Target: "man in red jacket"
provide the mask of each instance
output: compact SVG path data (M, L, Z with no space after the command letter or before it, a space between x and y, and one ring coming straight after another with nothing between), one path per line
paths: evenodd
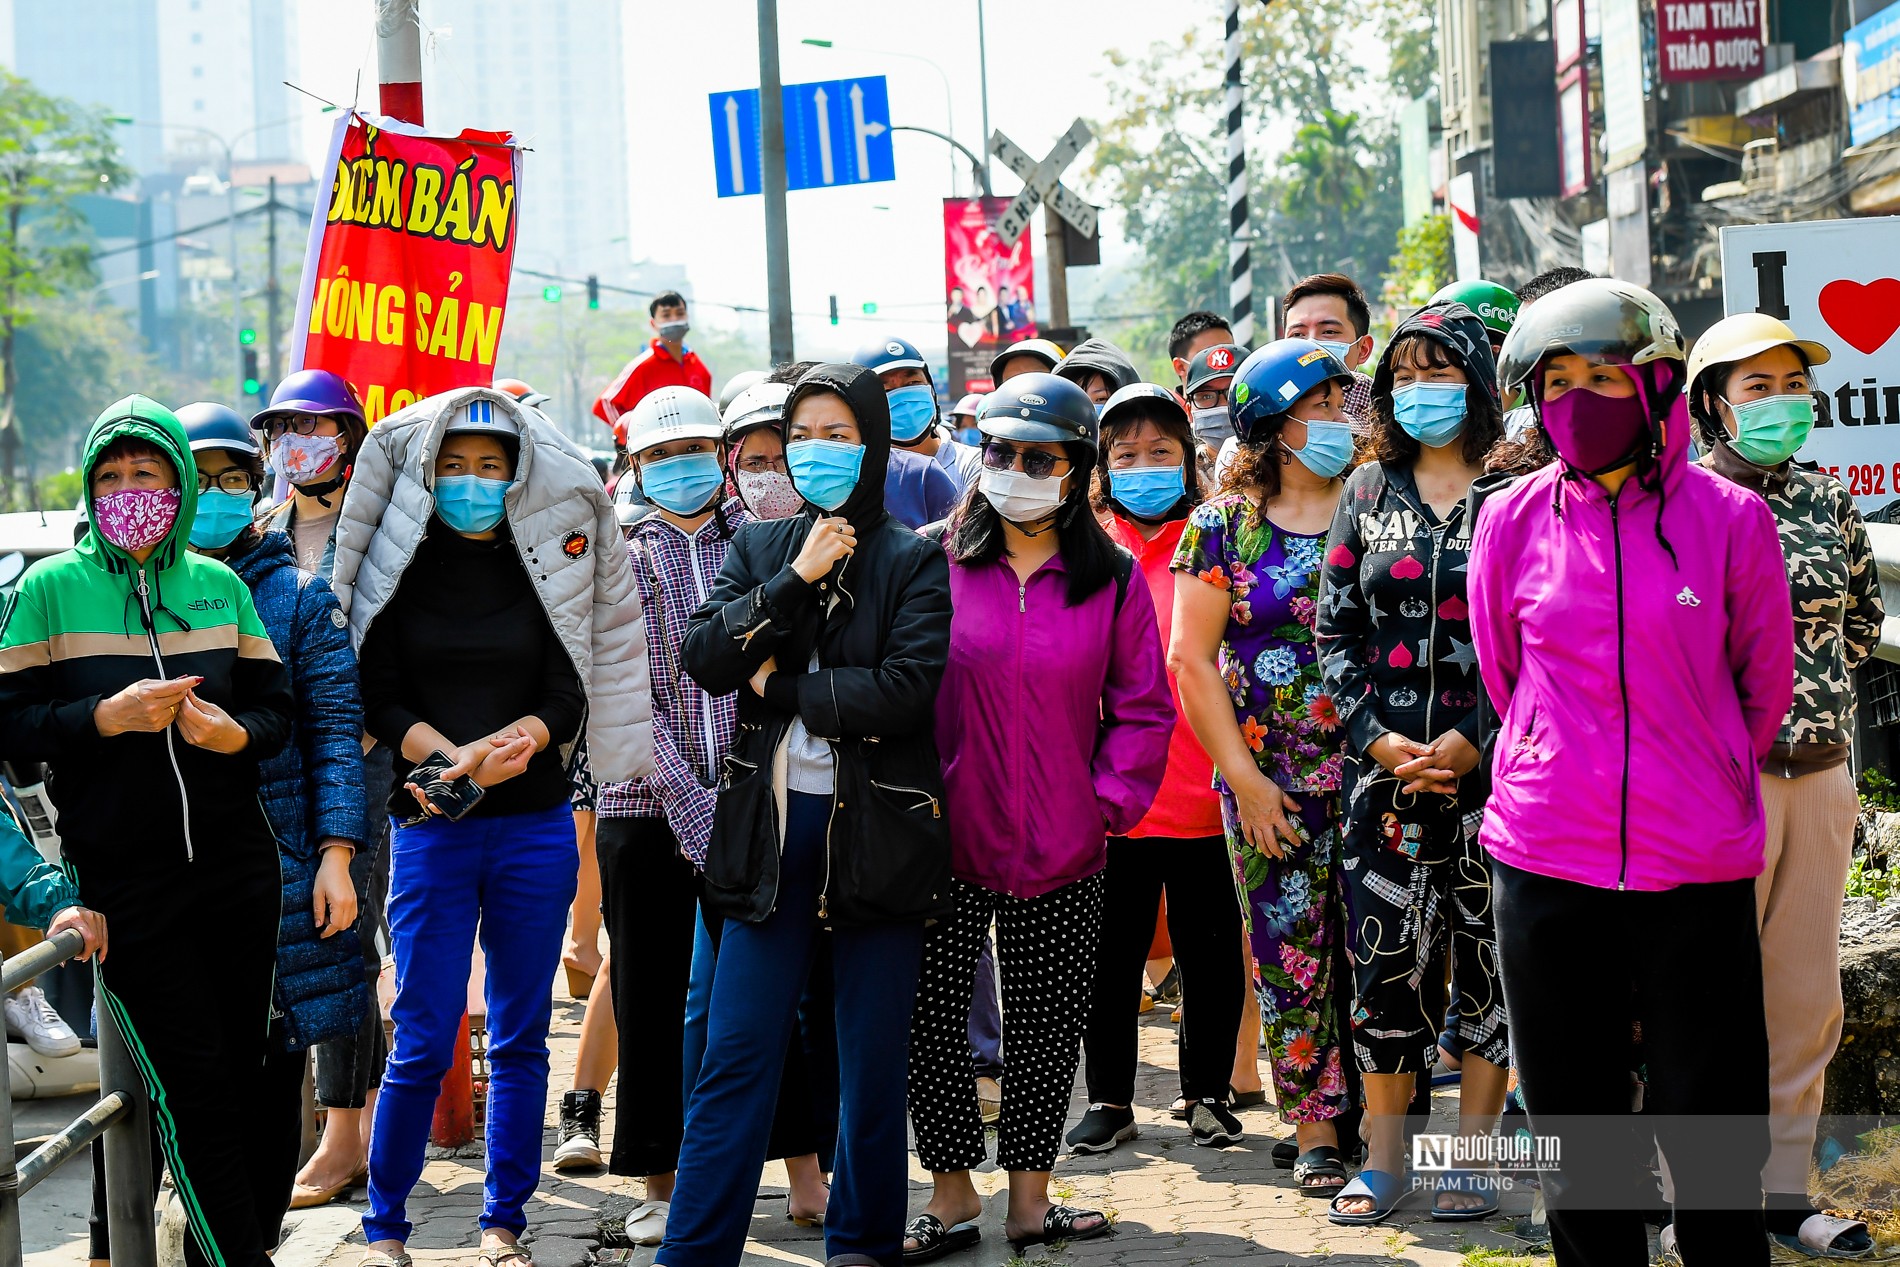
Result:
M697 355L682 343L689 329L686 301L677 291L668 291L653 299L648 310L655 337L626 366L595 403L592 412L613 430L618 446L625 447L625 425L622 421L647 394L663 386L683 385L710 397L712 389L711 374Z

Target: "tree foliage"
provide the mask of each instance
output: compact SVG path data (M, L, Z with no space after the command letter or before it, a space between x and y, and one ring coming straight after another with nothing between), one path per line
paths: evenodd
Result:
M89 281L92 275L85 222L74 204L80 194L105 192L126 179L111 126L102 114L42 93L26 80L0 69L0 473L5 474L9 498L20 485L14 474L21 450L22 416L17 407L19 330L33 319L36 302Z
M1440 214L1426 217L1399 232L1396 252L1388 264L1382 298L1387 306L1397 311L1409 311L1425 304L1435 292L1455 279L1450 216Z
M1331 268L1354 272L1376 292L1378 278L1368 275L1390 256L1401 220L1396 121L1399 106L1427 88L1435 71L1430 0L1371 0L1352 6L1321 0L1279 0L1241 8L1256 313L1269 312L1268 296L1304 273ZM1092 174L1125 219L1128 237L1142 249L1136 307L1148 310L1115 331L1138 358L1158 356L1174 316L1195 308L1227 309L1226 139L1223 100L1224 53L1218 5L1201 0L1184 9L1183 37L1140 54L1110 53L1109 117L1099 125Z

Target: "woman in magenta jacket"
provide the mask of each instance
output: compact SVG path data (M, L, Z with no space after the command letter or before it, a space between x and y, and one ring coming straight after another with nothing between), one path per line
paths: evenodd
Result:
M1089 508L1089 477L1097 456L1099 422L1087 394L1054 374L1014 377L986 401L981 417L983 473L948 524L952 606L950 658L937 699L935 723L950 818L955 914L928 933L912 1028L910 1105L919 1160L934 1176L933 1200L907 1227L906 1263L930 1260L977 1244L983 1204L968 1175L985 1157L984 1135L966 1037L976 959L991 922L996 922L1009 1072L1004 1079L997 1163L1010 1174L1006 1237L1016 1246L1095 1237L1109 1230L1103 1214L1050 1203L1047 1190L1074 1079L1093 978L1103 903L1107 837L1127 834L1146 814L1162 782L1175 718L1150 590L1131 557L1112 543Z
M1792 616L1776 525L1762 498L1689 463L1683 344L1671 312L1651 294L1625 283L1592 278L1551 293L1520 317L1502 352L1501 387L1526 392L1560 460L1486 500L1477 522L1470 566L1471 621L1482 674L1501 723L1481 840L1494 860L1496 927L1516 1063L1535 1130L1561 1138L1561 1172L1545 1180L1558 1267L1646 1264L1647 1159L1660 1144L1675 1181L1675 1233L1686 1267L1768 1263L1759 1176L1768 1153L1768 1060L1753 880L1763 867L1764 821L1756 772L1774 743L1794 687ZM1643 1118L1631 1117L1624 1048L1640 1023L1648 1080Z

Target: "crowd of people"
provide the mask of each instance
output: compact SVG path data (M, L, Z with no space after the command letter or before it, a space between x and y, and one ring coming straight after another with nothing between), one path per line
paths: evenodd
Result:
M132 396L105 409L86 440L84 539L25 573L0 631L0 759L46 762L66 856L55 868L0 816L0 897L15 922L79 931L152 1097L157 1141L190 1223L189 1262L264 1267L286 1212L368 1185L363 1267L410 1267L406 1208L460 1029L474 944L484 950L489 1091L479 1263L528 1267L525 1209L540 1180L554 978L589 1005L551 1164L640 1178L624 1233L670 1267L730 1267L741 1259L763 1162L785 1160L790 1220L823 1227L833 1267L931 1262L981 1242L983 1204L970 1173L991 1158L1008 1177L1004 1235L1014 1248L1106 1235L1112 1218L1051 1195L1059 1154L1110 1152L1133 1137L1139 1011L1179 999L1178 1117L1196 1147L1241 1142L1239 1110L1271 1102L1293 1133L1273 1154L1336 1224L1376 1224L1420 1186L1433 1220L1476 1221L1497 1211L1500 1174L1483 1161L1413 1177L1407 1144L1450 1075L1470 1158L1511 1111L1563 1146L1542 1182L1562 1267L1646 1263L1649 1221L1690 1267L1768 1262L1770 1241L1815 1257L1869 1253L1867 1226L1820 1213L1806 1190L1824 1074L1842 1028L1837 930L1857 802L1849 772L1855 670L1874 650L1883 615L1866 529L1840 483L1793 460L1815 420L1808 376L1830 353L1763 314L1726 318L1690 346L1665 305L1639 287L1560 268L1517 292L1456 284L1398 322L1376 362L1368 301L1347 276L1307 277L1283 298L1285 336L1249 350L1215 313L1188 313L1170 334L1174 382L1152 383L1110 342L1008 344L989 390L942 413L926 359L903 338L874 339L847 363L793 363L736 377L715 403L677 293L653 301L654 338L596 405L622 456L611 487L520 381L449 391L369 426L348 383L320 369L290 375L256 417ZM311 1052L324 1135L300 1166L301 1091ZM395 965L390 1047L373 995L386 948ZM932 1191L909 1211L909 1140ZM1067 1120L1083 1057L1088 1111Z

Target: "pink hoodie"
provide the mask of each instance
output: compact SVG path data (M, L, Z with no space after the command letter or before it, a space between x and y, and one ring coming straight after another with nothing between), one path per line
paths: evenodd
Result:
M1493 856L1515 868L1596 887L1645 890L1755 877L1763 867L1764 827L1757 772L1774 741L1793 692L1793 624L1785 569L1773 516L1760 496L1687 463L1687 414L1679 400L1668 420L1659 488L1630 479L1614 503L1593 480L1566 479L1561 463L1534 473L1484 502L1474 531L1469 582L1472 625L1482 676L1501 723L1481 841Z

